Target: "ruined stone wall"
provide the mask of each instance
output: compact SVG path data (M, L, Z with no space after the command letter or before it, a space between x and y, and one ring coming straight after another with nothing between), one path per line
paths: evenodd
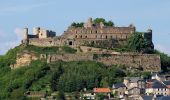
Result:
M99 56L101 57L96 58L96 61L105 63L106 65L119 64L128 66L132 68L141 69L141 68L146 71L160 71L161 67L160 56L156 55L148 54L137 54L139 55L135 54L113 54L113 55L105 57Z
M133 32L134 34L135 30L136 29L129 27L113 27L97 28L77 28L71 27L63 34L68 38L83 39L126 39L130 37Z
M65 40L64 42L65 39L57 38L46 38L42 39L36 38L32 38L28 40L28 44L31 45L40 46L44 47L57 46L61 46L65 44Z
M47 57L47 61L50 62L54 62L59 60L68 61L82 61L86 60L101 62L107 65L112 65L116 64L120 65L124 65L128 67L128 69L141 69L145 71L152 71L156 72L161 70L161 66L160 57L158 55L144 54L113 54L104 54L106 55L98 54L91 54L85 53L83 54L62 54L50 55Z
M93 55L91 54L87 54L83 53L81 54L60 54L48 55L47 61L48 63L58 61L60 60L65 61L84 61L91 60L92 62L93 58Z

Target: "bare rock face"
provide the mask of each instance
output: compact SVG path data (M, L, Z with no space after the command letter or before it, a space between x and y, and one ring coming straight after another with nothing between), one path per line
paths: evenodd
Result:
M28 66L31 62L31 61L36 60L39 58L33 53L27 53L29 52L20 54L17 55L16 64L10 66L12 70L13 69L20 68L24 66Z

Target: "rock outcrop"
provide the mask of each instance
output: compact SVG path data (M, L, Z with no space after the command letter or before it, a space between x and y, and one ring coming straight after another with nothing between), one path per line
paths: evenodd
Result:
M10 66L12 70L13 69L19 68L22 67L27 66L32 62L30 61L36 60L39 58L33 53L25 52L23 53L17 54L16 64L14 64Z

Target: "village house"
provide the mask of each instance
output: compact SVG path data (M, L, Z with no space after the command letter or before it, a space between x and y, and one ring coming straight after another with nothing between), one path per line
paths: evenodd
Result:
M125 96L125 92L127 88L124 83L116 83L118 84L114 84L112 85L113 93L119 96L117 97L119 98L123 98Z
M167 84L164 84L163 82L156 80L151 80L149 81L148 81L146 85L146 89L145 93L148 95L154 95L155 97L158 96L168 96L170 91L170 88L168 86L170 85L165 85L170 83L166 81L165 83Z
M111 96L111 90L108 88L94 88L93 91L95 95L100 94L102 94L108 96L109 100Z

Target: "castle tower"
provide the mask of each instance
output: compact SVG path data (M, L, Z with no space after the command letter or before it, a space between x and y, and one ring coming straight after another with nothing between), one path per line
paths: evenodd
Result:
M91 28L93 24L93 18L92 20L91 16L85 24L84 27L87 28Z
M104 26L103 22L100 22L100 28L103 28Z
M150 26L147 31L147 37L151 42L152 40L152 30Z
M23 34L24 38L22 39L27 40L28 38L28 28L26 26L23 31L24 36Z
M152 34L152 30L150 26L147 31L147 32Z
M33 34L38 36L40 32L40 27L34 27L33 30Z
M136 28L134 24L130 24L129 27L133 29L131 32L132 33L134 33L136 30Z

